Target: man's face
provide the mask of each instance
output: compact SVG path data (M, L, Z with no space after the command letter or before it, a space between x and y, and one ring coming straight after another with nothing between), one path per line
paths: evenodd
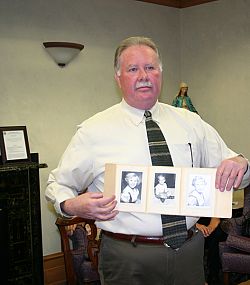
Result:
M161 90L162 77L162 73L160 69L159 62L157 55L154 50L147 46L141 45L132 46L124 50L120 57L120 75L116 74L115 78L118 84L122 91L125 101L131 106L139 109L146 110L150 109L156 102Z

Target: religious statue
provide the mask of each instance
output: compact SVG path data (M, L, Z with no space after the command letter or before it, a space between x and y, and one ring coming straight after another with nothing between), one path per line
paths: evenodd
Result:
M180 89L179 92L175 98L172 103L173 106L177 107L184 108L192 112L194 112L198 114L197 110L195 108L192 103L191 99L188 95L187 93L188 91L188 86L186 83L182 82L180 85Z

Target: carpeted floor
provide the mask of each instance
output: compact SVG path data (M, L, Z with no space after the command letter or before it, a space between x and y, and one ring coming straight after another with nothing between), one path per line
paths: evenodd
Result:
M250 280L247 281L239 284L240 285L250 285Z
M241 274L231 273L230 276L230 285L250 285L250 275L248 274ZM223 274L224 273L220 272L219 276L217 279L211 280L209 283L208 281L208 285L223 285Z

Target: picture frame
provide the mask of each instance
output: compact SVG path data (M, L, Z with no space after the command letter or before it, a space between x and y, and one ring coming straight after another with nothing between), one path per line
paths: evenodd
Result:
M2 164L11 163L24 162L31 161L31 157L28 138L26 126L3 126L5 127L0 127L0 144L1 156Z

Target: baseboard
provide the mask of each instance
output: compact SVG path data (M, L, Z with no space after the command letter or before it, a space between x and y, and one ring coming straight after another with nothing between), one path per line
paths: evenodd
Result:
M44 284L47 285L65 285L67 284L66 279L65 267L64 260L64 256L62 252L58 252L60 253L56 253L48 255L43 257L44 269Z

